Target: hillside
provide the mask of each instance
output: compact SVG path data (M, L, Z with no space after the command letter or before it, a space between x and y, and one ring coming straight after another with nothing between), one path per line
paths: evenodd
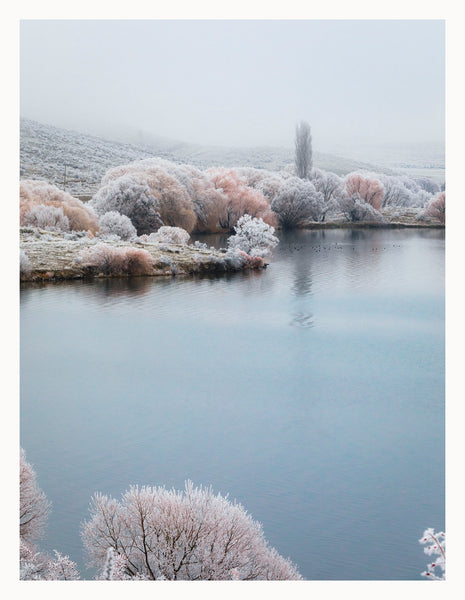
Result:
M112 167L137 160L156 156L178 163L189 163L201 168L207 168L213 166L247 166L272 170L291 168L293 163L293 150L285 148L262 147L250 148L230 148L192 145L161 138L146 138L145 143L138 144L113 141L40 123L27 119L21 119L20 128L20 178L42 179L55 184L75 195L92 195L98 187L105 171ZM368 170L383 173L394 173L390 169L358 161L318 152L314 152L314 166L341 175L357 170Z

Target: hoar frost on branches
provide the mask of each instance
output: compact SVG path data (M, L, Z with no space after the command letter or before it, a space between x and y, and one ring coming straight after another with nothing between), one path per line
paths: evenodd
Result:
M137 231L137 235L148 234L156 230L164 223L161 219L159 208L159 201L153 194L147 183L129 175L123 175L115 179L109 179L98 191L92 200L91 203L95 210L99 215L103 215L108 212L117 212L128 217Z
M421 575L433 580L445 580L445 563L446 559L445 550L445 533L443 532L435 533L434 528L427 528L423 534L422 538L420 538L419 543L425 546L424 551L426 555L435 557L427 567L427 570L421 573ZM435 571L437 566L441 571L441 574L437 575Z
M42 535L50 509L50 505L43 491L38 487L35 472L32 466L26 459L25 451L21 448L20 457L20 508L19 512L20 522L20 579L27 580L70 580L79 578L79 573L75 564L68 556L64 556L55 550L55 559L37 550L32 541Z
M236 233L228 239L228 245L229 249L237 249L242 251L253 257L264 257L270 255L272 250L279 242L278 238L273 235L275 231L273 227L267 224L260 218L252 217L246 214L237 221L237 225L234 228Z
M47 500L44 492L38 487L35 472L32 466L26 459L25 451L21 448L20 455L20 475L19 479L20 485L20 536L22 540L29 542L41 536L43 532L50 509L50 504Z
M82 534L84 545L90 558L90 564L101 570L100 578L110 579L225 580L237 579L252 580L302 579L293 564L279 555L266 541L260 524L254 521L241 505L213 493L211 488L196 487L188 480L183 491L169 490L163 487L133 486L125 492L120 502L103 494L96 494L92 499L90 520L83 524Z

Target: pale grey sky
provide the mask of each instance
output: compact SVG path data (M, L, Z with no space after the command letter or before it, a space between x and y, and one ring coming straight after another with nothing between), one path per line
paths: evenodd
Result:
M309 20L246 21L234 20L55 21L30 20L21 22L20 49L21 115L54 125L91 133L113 135L132 129L193 143L242 146L265 145L292 146L296 121L303 119L311 124L315 149L327 151L341 144L356 147L360 144L443 142L445 121L445 21L434 20L323 21Z

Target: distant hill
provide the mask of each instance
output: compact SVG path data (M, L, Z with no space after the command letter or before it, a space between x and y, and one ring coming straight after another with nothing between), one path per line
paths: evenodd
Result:
M109 168L133 161L150 157L159 157L178 163L189 163L203 169L214 166L246 166L271 170L291 169L293 162L293 150L288 148L261 147L249 148L232 148L194 145L161 138L143 136L141 143L133 143L110 140L48 125L22 118L20 124L20 178L44 179L78 195L92 195L100 184L101 178ZM362 170L391 174L395 172L385 167L314 151L314 166L343 176L351 171Z

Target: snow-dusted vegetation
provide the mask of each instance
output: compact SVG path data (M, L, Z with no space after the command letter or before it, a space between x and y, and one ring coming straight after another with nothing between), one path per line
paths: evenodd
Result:
M110 211L103 214L99 219L99 232L102 237L114 236L124 241L128 241L137 237L137 231L129 218L125 215L121 214L116 211Z
M103 494L95 494L91 501L91 518L82 525L82 540L92 565L98 569L96 579L115 580L298 580L302 578L295 565L283 557L266 542L261 525L250 516L242 505L213 492L211 488L196 487L188 480L183 491L169 490L163 487L133 486L124 493L120 502ZM20 580L73 580L81 577L76 565L69 557L54 551L55 558L40 551L33 542L42 536L51 507L43 491L38 487L36 474L21 448L20 461Z
M297 580L302 578L295 566L270 547L265 539L261 525L252 518L241 505L213 492L211 488L196 487L188 480L183 491L169 490L163 487L133 486L124 493L120 501L103 494L96 494L92 499L90 520L85 523L82 530L83 541L92 565L100 571L100 577L110 579L183 580Z
M146 157L109 168L103 173L92 194L84 202L53 183L37 179L22 179L20 186L20 225L41 239L43 255L37 272L37 253L22 245L28 253L29 266L24 254L20 267L22 279L41 277L48 273L57 278L81 277L88 273L115 276L166 274L155 265L169 264L171 274L205 269L205 256L192 256L181 268L170 259L144 255L141 248L113 248L107 244L122 242L153 245L164 251L174 244L187 248L191 233L231 233L228 253L209 253L208 261L212 270L222 271L265 267L264 259L275 244L274 227L285 229L359 224L374 225L442 226L445 222L445 192L441 192L437 183L424 177L413 179L408 177L360 170L351 172L342 177L333 172L311 167L311 160L301 172L305 177L297 177L297 163L276 171L244 166L239 168L213 167L202 169L190 164L182 164L160 157ZM71 246L63 255L72 258L70 265L60 259L58 268L47 264L56 253L42 244L59 241L55 234L60 234L60 248L66 241L89 245L94 238L107 243L96 248L88 248L79 253ZM63 131L58 138L64 146L76 137ZM36 128L28 121L24 126L44 135L47 141L47 128ZM314 157L311 148L306 148L306 160ZM119 161L122 155L110 154L110 160ZM312 144L307 130L305 139L307 144ZM89 152L101 156L92 145ZM92 143L98 146L98 138L92 138Z
M234 229L236 233L228 239L228 248L241 250L253 257L265 257L270 255L272 250L279 242L278 238L273 235L275 231L273 227L264 222L261 218L252 217L248 213L239 219Z
M49 229L63 231L88 231L95 233L98 229L98 218L93 209L68 193L51 184L42 181L24 180L20 182L20 225L32 225ZM45 210L44 207L52 207L52 210Z
M34 542L43 536L50 509L50 505L43 491L38 487L36 474L32 466L26 459L26 454L21 447L20 456L20 475L19 479L20 489L19 515L20 525L20 579L27 580L70 580L79 578L79 573L75 563L55 550L55 557L50 556L38 550Z

